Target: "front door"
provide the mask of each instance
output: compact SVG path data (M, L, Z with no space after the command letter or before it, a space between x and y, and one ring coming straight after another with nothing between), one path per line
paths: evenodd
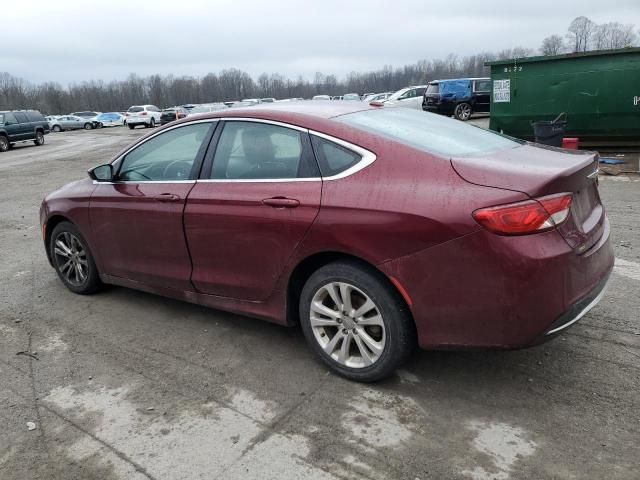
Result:
M237 121L229 119L224 122L213 160L205 162L203 177L189 194L185 211L185 230L193 263L192 282L199 291L219 296L260 301L269 297L288 260L304 237L319 211L322 183L306 131L265 122Z
M117 172L115 180L111 183L98 183L91 198L90 207L93 241L101 255L98 259L102 273L136 281L154 286L186 290L193 290L190 280L191 263L184 235L183 224L183 212L186 199L193 186L205 151L216 122L199 122L169 129L143 142L127 153L114 165Z

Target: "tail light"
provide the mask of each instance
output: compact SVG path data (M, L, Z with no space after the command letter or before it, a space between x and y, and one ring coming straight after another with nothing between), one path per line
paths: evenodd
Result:
M146 113L148 112L144 111L140 113L141 116L145 116L148 114Z
M563 193L520 202L480 209L473 212L474 219L485 228L495 233L503 235L520 235L541 232L555 227L565 221L569 214L572 201L572 194Z
M123 115L128 116L129 116L129 113L126 113Z

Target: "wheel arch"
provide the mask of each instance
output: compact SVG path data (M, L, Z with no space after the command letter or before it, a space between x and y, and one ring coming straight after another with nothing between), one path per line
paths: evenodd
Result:
M338 261L345 261L354 263L374 272L377 276L389 285L403 304L415 325L415 321L407 299L396 283L383 272L373 264L360 257L342 252L331 251L313 253L300 261L299 261L289 276L287 287L287 324L291 325L295 325L299 324L299 306L300 296L304 285L311 275L320 268L330 263Z
M51 257L51 253L49 247L51 239L51 234L54 228L59 224L66 221L75 225L69 218L63 215L55 214L48 218L45 224L44 236L43 240L45 245L45 251L49 262L53 267L53 261Z

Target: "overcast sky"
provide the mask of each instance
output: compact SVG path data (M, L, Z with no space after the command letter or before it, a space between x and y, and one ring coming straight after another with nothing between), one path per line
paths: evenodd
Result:
M132 72L145 76L153 73L198 76L232 67L243 69L256 78L261 72L280 73L293 78L300 74L310 79L316 71L344 76L347 72L376 69L386 65L400 66L423 59L444 57L448 54L464 55L519 46L538 48L543 37L556 33L564 34L570 21L578 15L585 15L597 22L617 21L634 24L640 29L640 0L544 0L528 1L458 0L454 1L412 0L194 0L150 1L110 0L12 1L3 1L0 32L0 69L34 82L57 81L63 84L93 79L109 80L122 79Z

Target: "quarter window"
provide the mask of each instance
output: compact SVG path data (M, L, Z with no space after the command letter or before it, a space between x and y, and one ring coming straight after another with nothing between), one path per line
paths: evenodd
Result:
M288 179L318 177L317 167L305 148L302 133L296 130L280 126L255 122L233 121L227 121L220 137L214 158L211 179Z
M190 179L191 172L195 161L203 152L206 147L205 141L213 123L199 123L169 130L145 142L126 155L122 161L118 177L119 181L173 181Z
M321 173L323 177L330 177L338 174L357 164L361 160L361 156L333 142L312 135L312 141L314 152L318 161Z

